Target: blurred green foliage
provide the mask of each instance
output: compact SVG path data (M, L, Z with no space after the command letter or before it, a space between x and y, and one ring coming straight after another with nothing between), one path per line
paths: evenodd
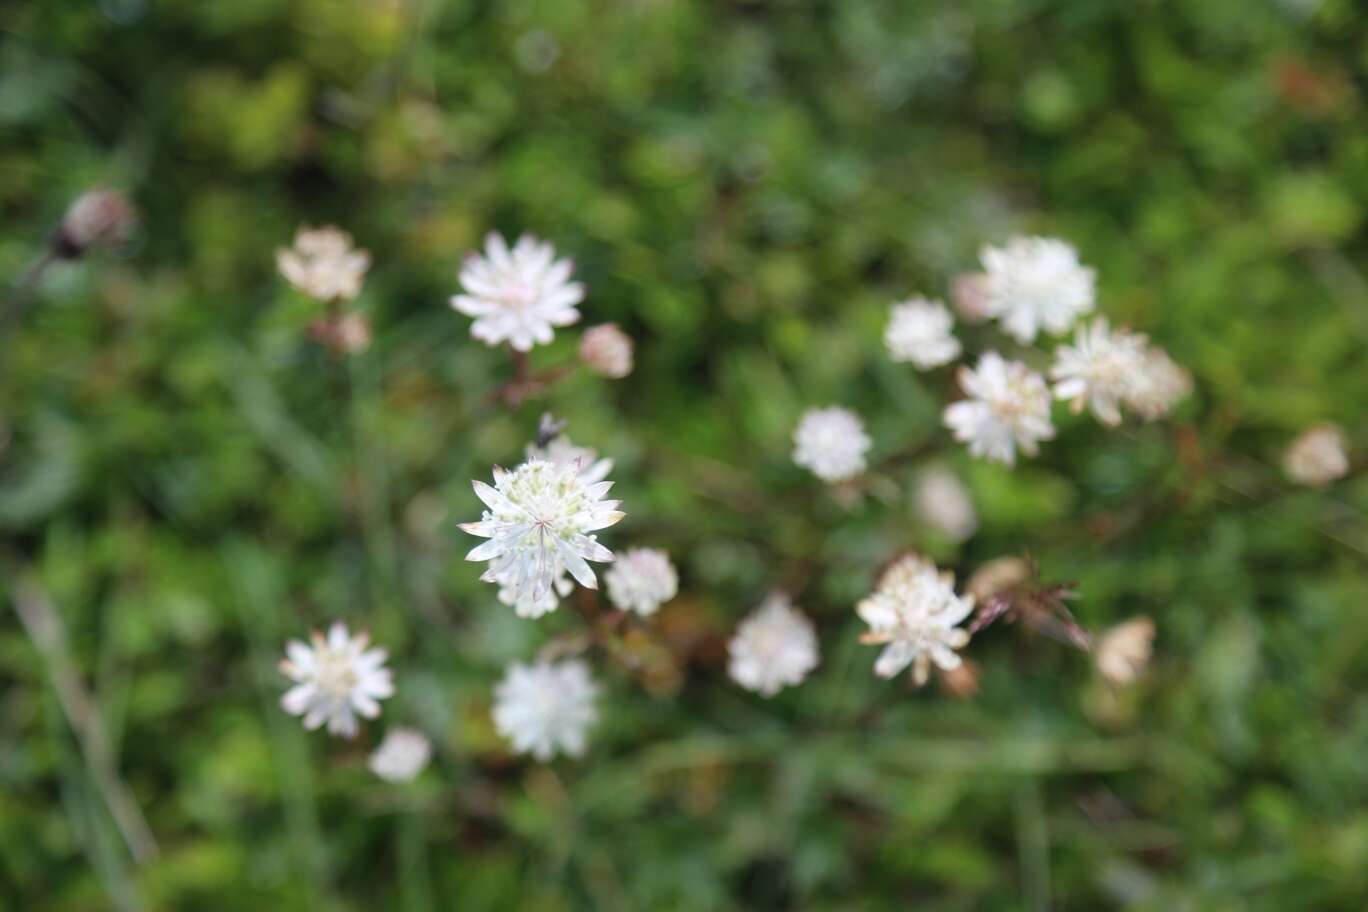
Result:
M1363 129L1368 33L1352 0L1212 0L1183 2L672 0L48 0L0 9L0 274L19 276L71 199L96 182L128 188L143 214L132 249L50 268L27 320L0 340L0 525L7 587L32 572L59 613L70 658L108 728L116 763L162 849L144 866L131 862L53 691L53 667L8 610L0 627L0 907L18 909L879 909L921 908L1354 909L1368 893L1368 487L1359 479L1321 493L1289 489L1275 469L1280 450L1306 424L1339 420L1362 448L1368 330L1368 133ZM875 498L847 510L789 461L790 432L803 407L839 401L867 417L878 457L939 439L943 381L886 361L879 340L888 302L918 290L942 297L979 248L1022 229L1069 237L1099 272L1103 312L1148 332L1196 374L1198 390L1174 422L1117 432L1068 418L1043 456L1015 472L944 455L971 482L983 527L963 548L935 540L914 520L907 492L918 465L902 464ZM607 540L667 546L680 564L685 590L657 623L679 667L636 674L598 658L604 717L587 760L540 766L509 757L487 718L499 669L578 623L569 610L529 624L495 603L453 525L479 511L468 480L517 459L543 406L570 420L571 437L610 456L629 517ZM1080 653L994 627L969 648L984 677L972 702L874 679L851 609L881 562L914 546L963 574L1001 553L1031 553L1047 578L1077 581L1079 619L1098 627L1147 612L1160 629L1151 674L1121 695L1100 686ZM638 372L617 384L579 375L513 414L484 402L509 369L446 305L461 257L489 230L537 233L577 259L587 322L618 321L638 338ZM392 651L400 688L382 721L420 725L437 740L437 763L410 788L382 785L364 769L365 748L307 734L277 708L281 643L337 616L368 627ZM376 258L362 299L377 333L369 354L339 363L303 338L312 309L274 275L273 254L299 223L340 223ZM780 582L819 620L824 664L812 681L767 703L728 684L719 645L736 620ZM536 365L571 358L575 334L563 332Z

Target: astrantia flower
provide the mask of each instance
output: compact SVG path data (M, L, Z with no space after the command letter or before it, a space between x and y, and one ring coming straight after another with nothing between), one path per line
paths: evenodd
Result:
M588 328L582 335L579 348L580 360L595 373L614 379L620 379L630 374L633 368L634 343L632 339L615 324L609 323Z
M351 300L359 294L365 274L370 264L369 252L354 247L351 235L333 226L315 229L302 227L297 231L292 248L279 248L276 253L277 267L282 276L298 290L320 301Z
M1014 237L1004 247L985 247L980 254L986 277L985 286L988 313L999 319L1005 331L1024 343L1033 341L1041 329L1057 335L1068 331L1078 317L1091 311L1094 307L1095 271L1080 264L1075 248L1062 240L1036 237Z
M1105 318L1098 317L1091 325L1078 327L1073 346L1061 345L1057 350L1050 373L1055 382L1054 393L1056 398L1069 402L1075 414L1087 406L1098 420L1107 425L1116 426L1121 420L1120 404L1132 395L1134 385L1145 368L1146 338L1123 329L1111 330Z
M334 622L326 637L319 631L312 633L310 646L296 640L287 643L287 659L280 663L280 670L297 684L282 696L281 707L291 715L303 716L305 728L313 731L327 722L329 734L350 738L357 732L357 716L374 719L381 712L378 701L394 695L392 672L384 667L387 655L384 649L368 649L369 635L363 632L352 637L344 623Z
M585 662L571 659L557 663L539 661L531 665L516 663L510 666L495 690L494 723L500 734L511 741L515 752L531 754L540 761L550 760L558 751L573 756L583 755L587 745L587 729L598 719L594 701L597 691Z
M608 596L612 603L620 609L633 611L642 616L653 615L662 604L676 596L678 588L678 574L665 551L648 548L631 548L622 553L605 575Z
M961 367L958 377L960 386L969 398L949 405L944 412L944 420L959 441L968 443L971 454L1013 466L1018 448L1029 457L1038 453L1038 442L1052 438L1055 432L1050 419L1050 394L1044 379L1021 362L1004 360L998 353L990 351L982 355L975 369Z
M818 643L813 625L804 615L795 609L787 595L778 592L770 594L761 605L741 622L729 643L729 674L741 687L772 697L784 687L800 684L818 664Z
M930 369L953 361L961 351L960 343L952 333L953 318L942 302L933 302L921 297L893 305L884 336L885 345L894 361L911 361L919 369Z
M416 777L426 766L431 756L431 744L427 737L417 730L399 727L390 729L379 746L370 756L368 766L378 777L391 782L407 782Z
M1192 390L1192 380L1188 371L1173 361L1167 353L1158 347L1150 346L1145 351L1141 366L1129 386L1126 396L1126 404L1148 422L1167 415Z
M1299 484L1314 486L1326 485L1342 477L1348 472L1349 462L1343 433L1337 425L1323 424L1310 428L1297 437L1287 450L1283 460L1284 469L1291 480Z
M1130 619L1108 630L1100 637L1094 650L1094 660L1099 673L1110 682L1119 686L1133 683L1143 672L1150 659L1156 624L1149 618L1144 616Z
M559 466L576 466L581 482L587 485L603 481L614 465L612 458L599 458L596 449L574 445L565 434L559 434L542 447L530 443L526 449L526 455L529 460L542 459Z
M798 465L808 469L824 480L834 482L852 478L866 469L865 455L871 444L859 417L849 410L837 407L807 410L803 415L794 433L795 447L793 458Z
M591 532L613 525L623 517L616 500L603 500L613 482L599 481L588 485L580 478L578 464L558 465L544 459L532 459L510 472L495 466L493 487L477 480L472 483L476 493L487 506L480 521L460 525L465 532L489 539L468 553L466 560L490 562L481 578L507 589L515 603L542 603L560 575L567 571L585 588L597 588L596 576L586 561L612 561L613 554Z
M914 504L917 515L928 525L942 533L945 537L955 542L965 541L977 530L978 519L973 503L965 486L953 472L945 468L935 467L922 471L918 476L913 493Z
M953 573L939 572L933 564L915 555L909 555L894 563L884 574L874 592L857 605L857 613L871 628L861 639L865 644L885 644L875 664L875 674L889 679L911 665L914 682L919 686L927 680L932 663L947 671L959 667L962 660L956 651L969 642L969 632L956 626L972 612L974 597L955 595Z
M584 286L569 280L574 266L570 259L556 259L553 247L528 235L522 236L511 250L501 235L492 233L487 236L484 256L471 255L458 276L465 293L451 297L451 307L475 319L471 330L472 336L492 346L506 342L517 351L529 351L534 345L551 343L555 328L574 324L581 318L577 306L584 296Z

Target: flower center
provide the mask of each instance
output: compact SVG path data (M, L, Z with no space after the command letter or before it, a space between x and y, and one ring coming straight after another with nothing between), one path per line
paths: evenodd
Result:
M332 696L340 698L348 696L356 687L358 680L354 667L348 656L327 650L317 657L317 683L320 689Z

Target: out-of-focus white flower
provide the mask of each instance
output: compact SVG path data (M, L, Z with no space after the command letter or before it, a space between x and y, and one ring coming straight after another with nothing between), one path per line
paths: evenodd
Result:
M651 548L631 548L622 553L605 575L608 598L620 609L633 611L644 617L654 614L661 604L675 597L678 589L678 578L676 570L665 551Z
M934 467L922 471L917 478L913 493L914 506L917 514L925 523L956 543L967 540L977 530L978 518L968 491L955 473L943 467Z
M865 455L872 443L859 417L851 411L840 407L809 409L803 415L794 433L795 447L793 458L796 464L809 470L825 481L834 482L850 479L865 470Z
M1099 639L1094 649L1094 660L1099 673L1108 681L1119 686L1128 685L1138 679L1149 662L1156 630L1154 622L1150 618L1142 616L1130 619L1106 631Z
M471 255L458 276L465 293L451 297L451 307L475 319L471 331L472 336L493 347L507 341L514 350L525 352L538 344L549 344L554 338L554 328L574 324L581 318L577 306L584 296L584 286L569 280L574 266L568 258L556 259L553 246L524 234L511 250L501 235L491 232L487 237L484 256Z
M632 338L612 322L588 328L582 335L579 348L580 360L595 373L614 379L620 379L629 375L633 369L634 344Z
M884 574L874 592L857 605L857 613L871 628L860 640L865 643L885 645L875 664L875 674L889 679L911 665L914 683L919 687L927 681L932 663L947 672L960 666L962 660L956 651L968 643L970 634L957 625L972 613L974 597L955 595L953 574L939 571L932 563L916 555L908 555L895 562Z
M1088 406L1096 418L1106 425L1115 426L1121 422L1121 402L1128 400L1136 383L1145 369L1147 345L1145 337L1122 329L1112 330L1105 318L1099 317L1089 325L1079 326L1073 345L1062 345L1057 349L1050 375L1055 380L1054 397L1069 402L1075 414Z
M128 241L137 224L137 213L127 196L118 191L98 186L83 193L73 202L64 215L55 239L55 251L58 256L70 259L79 257L92 247L115 247Z
M961 367L958 376L960 385L968 398L947 406L944 412L944 421L959 441L968 443L971 454L1014 466L1017 450L1031 457L1038 453L1038 441L1051 439L1055 433L1050 417L1050 394L1044 378L1020 362L1004 360L997 352L989 351L980 356L976 369Z
M382 742L369 758L368 766L375 775L389 782L409 782L428 765L433 747L427 737L415 729L400 727L388 730Z
M499 602L513 608L517 616L529 619L536 619L557 609L561 598L568 596L573 590L573 584L565 572L563 564L558 561L553 574L553 582L550 587L539 592L532 588L525 588L520 592L512 587L501 584L497 596Z
M1145 351L1141 366L1130 384L1125 400L1127 405L1149 422L1168 414L1192 390L1192 379L1188 371L1179 365L1163 350L1150 345Z
M1040 330L1059 335L1069 330L1078 317L1094 309L1095 271L1080 264L1076 248L1059 239L1017 236L1001 247L985 247L979 255L986 274L987 312L1001 321L1004 330L1023 343L1033 342Z
M542 459L532 459L510 472L496 466L493 471L495 486L473 480L474 490L487 507L480 521L461 524L462 530L489 540L468 552L466 560L490 562L481 579L501 585L515 605L543 604L558 579L567 571L585 588L597 589L597 579L586 561L611 562L614 554L589 533L614 525L625 515L616 509L620 501L602 499L613 485L605 480L586 485L580 478L578 464L558 465Z
M1314 486L1326 485L1344 476L1349 471L1349 462L1344 434L1338 426L1328 423L1311 427L1300 434L1287 449L1283 463L1284 469L1289 478L1299 484Z
M918 297L893 305L884 336L885 344L893 360L903 362L910 361L919 369L925 370L951 362L960 354L961 345L952 332L953 320L949 311L941 302Z
M290 715L303 716L305 729L314 730L327 723L329 734L350 738L357 732L357 717L374 718L380 714L379 701L394 695L392 672L384 667L387 656L385 649L368 649L369 635L363 632L352 637L343 622L334 622L325 637L319 630L312 633L310 646L295 639L286 644L287 658L280 663L280 671L297 683L282 696L281 706Z
M954 308L962 320L972 323L982 323L990 318L987 275L980 272L959 274L952 280L951 297Z
M770 594L761 605L741 622L729 643L729 674L740 686L768 697L775 695L784 687L800 684L818 664L818 641L811 621L794 608L787 594L776 592Z
M301 227L297 230L292 248L277 248L276 259L279 272L296 289L320 301L353 300L359 293L371 260L368 251L354 247L351 235L333 225L320 228Z
M528 445L526 449L527 460L542 459L562 467L575 466L581 482L587 485L603 481L612 469L614 463L612 459L607 457L600 459L596 449L574 445L565 434L559 434L543 446L539 446L534 443Z
M497 731L511 742L516 753L531 753L538 761L547 761L559 752L575 757L582 756L587 746L587 729L599 718L593 702L598 691L583 661L572 659L557 663L542 661L529 665L518 663L511 665L496 688L493 718Z

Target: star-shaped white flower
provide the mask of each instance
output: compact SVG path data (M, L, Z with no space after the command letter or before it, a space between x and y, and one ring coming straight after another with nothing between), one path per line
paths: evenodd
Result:
M511 250L501 235L492 233L487 236L484 256L472 255L462 269L459 278L465 293L452 296L451 307L475 319L471 330L472 336L492 346L506 342L517 351L526 352L538 344L548 344L553 340L555 328L574 324L581 318L577 306L586 294L582 284L569 281L574 267L570 259L556 259L553 247L528 235L522 236Z
M874 592L857 605L857 613L871 628L862 638L863 643L885 645L875 664L875 674L889 679L911 665L914 683L919 686L926 682L932 663L947 671L960 667L962 661L957 652L969 642L969 633L957 625L972 613L974 597L955 595L953 574L939 572L933 564L915 555L909 555L894 563L884 574Z
M631 548L622 553L605 575L608 597L613 604L624 611L632 611L644 617L654 614L661 604L675 597L678 590L678 574L666 551L649 548Z
M355 248L350 234L332 225L316 229L304 227L298 229L292 247L277 249L276 256L278 270L296 289L320 301L352 300L359 294L370 263L370 254L362 249Z
M851 478L863 472L866 466L865 455L872 443L860 418L850 410L838 407L810 409L804 413L794 433L795 447L793 453L794 463L808 469L824 481L837 482Z
M1050 375L1055 382L1054 394L1057 399L1068 401L1074 413L1081 412L1085 405L1102 424L1114 426L1122 422L1121 405L1129 397L1145 367L1146 337L1122 329L1112 330L1105 318L1099 317L1089 325L1078 327L1073 345L1062 345L1057 349Z
M733 680L743 687L767 697L775 695L783 688L800 684L818 664L818 643L813 623L795 609L787 594L776 592L769 595L762 604L741 622L728 645L729 657L728 671Z
M1017 449L1030 457L1038 453L1038 442L1052 438L1055 432L1050 417L1051 397L1044 379L1021 362L1004 360L997 352L989 351L982 355L975 369L961 367L958 375L960 386L969 398L946 406L943 419L958 440L968 444L971 454L1011 465L1015 463Z
M1032 342L1041 330L1054 334L1067 333L1078 317L1091 311L1095 302L1095 271L1080 264L1076 248L1062 240L1037 237L1013 237L1004 247L984 247L980 256L984 271L984 288L987 313L1000 321L1004 330L1023 343Z
M559 752L575 757L582 756L587 747L587 730L599 718L594 703L598 689L591 679L587 665L579 660L572 659L557 663L542 661L529 665L518 663L511 665L496 688L493 718L497 731L511 742L516 753L528 753L543 763Z
M884 336L885 345L894 361L910 362L919 369L925 370L949 363L959 356L962 347L952 332L953 318L943 303L918 297L893 305Z
M363 632L351 637L345 624L336 621L330 628L326 637L319 631L312 632L310 645L294 639L287 644L287 659L280 663L280 670L297 684L282 696L281 707L291 715L303 716L305 729L314 730L327 723L329 734L350 738L358 731L357 717L374 718L380 714L380 701L394 694L392 672L384 667L387 656L385 649L368 649L369 635Z

